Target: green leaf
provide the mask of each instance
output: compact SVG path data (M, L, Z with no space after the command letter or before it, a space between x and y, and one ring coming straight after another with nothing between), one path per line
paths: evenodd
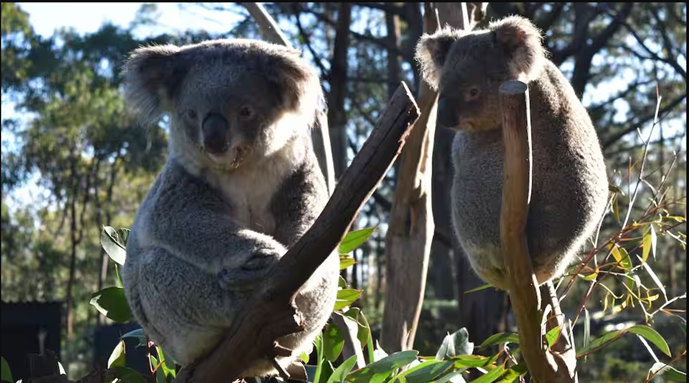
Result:
M322 375L324 357L323 356L323 343L322 334L317 334L314 340L314 344L316 348L317 353L316 366L316 370L312 380L314 383L318 383L322 381L321 377Z
M174 363L173 361L166 358L162 349L159 345L156 345L156 350L160 359L162 363L161 367L163 371L166 378L170 376L175 379L176 373Z
M462 368L481 367L485 367L489 365L495 361L499 355L498 353L497 355L490 357L483 356L479 355L463 355L452 358L452 360L457 368L464 367Z
M577 351L577 358L580 358L589 353L604 347L616 340L623 335L622 331L616 330L618 331L613 331L591 341L588 345Z
M587 281L591 281L596 279L598 275L598 272L595 272L586 276L581 276L581 278Z
M310 358L309 354L304 351L299 354L299 358L303 363L304 365L308 364L308 362Z
M339 366L333 373L328 380L327 383L344 383L347 376L356 362L357 357L358 356L354 355L348 359Z
M615 244L612 250L612 254L618 263L619 267L628 272L632 267L627 251L623 248L616 245Z
M97 310L107 317L117 322L123 323L129 321L132 316L130 308L126 300L123 289L118 287L109 287L91 295L90 304L96 307Z
M493 287L493 285L489 283L488 283L467 291L463 293L466 294L482 290L492 287Z
M552 346L558 338L559 337L561 332L561 328L560 326L556 326L556 327L550 330L546 335L546 339L550 348Z
M368 228L350 232L345 236L341 242L338 247L339 254L344 255L348 254L362 244L372 235L376 228L372 227L373 228Z
M335 303L334 312L348 306L352 303L358 299L361 294L361 290L349 289L342 289L337 292L337 298Z
M663 376L667 381L685 382L687 381L687 377L685 372L680 371L664 363L657 362L650 368L650 374L655 374L655 376Z
M644 235L643 239L642 256L642 263L646 263L649 254L650 254L652 238L649 232L648 234Z
M499 383L510 383L517 382L519 377L525 375L528 371L528 366L523 362L511 367L510 367L502 377Z
M149 359L153 368L155 372L155 382L158 383L167 383L165 376L164 371L162 367L162 363L159 363L157 359L153 355L149 354Z
M327 361L328 360L323 360L320 381L323 382L327 382L333 374L335 370L335 369L331 362Z
M627 329L626 331L636 334L642 337L656 345L659 349L669 357L671 357L671 353L669 348L666 342L661 335L652 328L648 326L644 325L636 325Z
M621 224L619 210L618 201L618 197L616 194L613 198L612 204L612 208L613 214L618 224Z
M468 342L468 333L466 328L462 328L454 333L445 337L436 355L436 359L442 360L448 357L453 357L463 355L468 355L472 354L474 346L473 342Z
M113 371L114 378L119 379L115 382L124 383L147 383L146 381L139 373L132 369L127 367L117 366L112 369Z
M121 275L119 271L119 267L117 263L115 263L115 269L116 277L117 287L123 288L123 283L121 277Z
M351 320L355 321L357 325L357 338L361 344L362 348L366 347L370 339L369 332L370 334L370 330L364 317L359 308L354 307L349 309L345 314L344 312L345 318L351 318Z
M342 332L337 325L331 323L327 325L323 335L324 355L327 361L333 362L337 359L341 352L344 344L344 336Z
M341 276L339 276L338 283L338 287L346 290L347 284L343 277Z
M125 366L125 356L126 354L124 341L120 340L113 350L108 360L108 365L107 363L108 368L113 367L121 366Z
M510 343L519 344L519 339L517 334L511 333L499 333L491 336L482 343L478 348L481 349L493 345L497 344Z
M494 368L484 375L472 381L472 383L489 383L493 382L501 376L505 370L503 366L502 365L498 365L498 366Z
M121 336L120 339L131 338L137 339L138 343L136 347L145 346L147 346L147 338L143 331L144 330L140 328L129 332Z
M347 377L347 383L368 383L374 375L383 374L390 374L394 370L407 365L415 360L419 351L411 350L394 353L382 359L372 363L362 368L351 373Z
M0 357L0 366L1 371L0 372L1 380L9 382L14 383L14 380L12 376L10 368L4 357Z
M117 236L117 231L113 228L109 226L104 226L101 235L101 245L105 252L117 263L123 266L126 258L126 248L118 241Z
M458 370L448 374L444 376L433 382L434 383L448 383L446 382L455 383L466 383L466 382L461 375L461 373L465 370L461 369L463 370Z
M447 372L452 367L454 363L450 361L428 360L416 366L405 371L397 376L403 376L408 383L425 383L430 382L436 379L441 375Z
M355 264L357 263L353 257L348 257L340 256L340 270L343 270Z

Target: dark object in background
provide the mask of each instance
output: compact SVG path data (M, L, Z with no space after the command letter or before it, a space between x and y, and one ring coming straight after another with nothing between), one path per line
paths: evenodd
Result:
M118 323L100 326L95 330L94 339L94 368L107 368L107 362L113 350L120 340L121 336L131 331L142 328L137 322L130 322L128 323ZM146 346L137 347L139 340L132 338L125 338L125 365L135 370L147 378L151 375L147 354L148 352ZM152 351L152 355L156 355L155 351Z
M2 339L0 350L2 356L8 363L15 381L20 379L24 381L29 378L29 370L25 360L28 354L41 354L48 350L53 351L59 360L60 353L61 320L62 302L16 302L12 303L2 302L0 306L0 320L1 326L0 339Z

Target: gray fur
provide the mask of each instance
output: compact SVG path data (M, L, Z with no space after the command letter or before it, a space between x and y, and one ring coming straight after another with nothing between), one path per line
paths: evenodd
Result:
M433 35L424 35L417 46L417 55L425 79L440 91L438 122L450 121L447 127L457 129L452 151L455 172L452 187L452 216L455 233L468 256L473 268L482 279L501 289L507 289L503 255L500 249L500 213L502 198L504 149L498 87L506 80L519 79L528 83L529 88L533 162L532 191L527 228L528 245L538 282L542 284L562 275L594 230L604 211L607 200L608 186L605 164L598 138L589 116L566 79L554 64L545 57L539 32L527 19L512 16L490 24L487 30L468 32L446 29Z
M127 245L127 257L122 273L126 296L136 319L149 337L179 364L186 365L197 360L212 349L235 318L238 311L261 284L266 272L309 228L323 209L328 198L324 179L311 145L309 130L323 97L317 73L293 50L260 41L242 40L217 40L189 46L143 47L133 52L125 67L127 100L143 119L156 119L164 112L170 116L170 155L161 173L138 210ZM305 320L305 330L279 340L280 344L293 350L293 357L280 360L285 367L303 351L311 352L313 338L322 330L334 306L339 272L339 256L334 252L301 289L295 301ZM228 151L214 155L207 151L204 118L212 113L228 123ZM255 360L242 376L262 376L277 374L267 360ZM252 112L249 117L240 113L247 106Z

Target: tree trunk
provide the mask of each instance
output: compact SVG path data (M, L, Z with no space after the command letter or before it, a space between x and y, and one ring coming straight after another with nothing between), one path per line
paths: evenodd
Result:
M422 83L417 99L422 114L415 124L402 155L399 178L389 219L389 225L386 237L386 289L381 337L381 346L389 353L413 348L416 330L424 296L431 244L435 226L432 212L431 188L432 158L436 118L437 94L426 83ZM424 26L427 31L435 31L437 24L431 12L431 6L427 4L424 19Z
M330 87L328 106L328 121L332 147L335 177L337 181L347 167L347 152L348 142L346 130L346 123L347 121L344 106L347 90L347 72L348 68L347 55L349 44L349 29L351 22L351 3L341 3L338 14L335 41L333 51L333 57L331 61L331 69L328 80Z

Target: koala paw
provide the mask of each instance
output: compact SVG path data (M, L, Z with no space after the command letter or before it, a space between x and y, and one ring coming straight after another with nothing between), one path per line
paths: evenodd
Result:
M270 268L279 258L274 252L268 249L259 249L253 253L250 259L238 268L224 268L217 273L218 282L222 288L231 291L247 291L254 290L264 277Z

